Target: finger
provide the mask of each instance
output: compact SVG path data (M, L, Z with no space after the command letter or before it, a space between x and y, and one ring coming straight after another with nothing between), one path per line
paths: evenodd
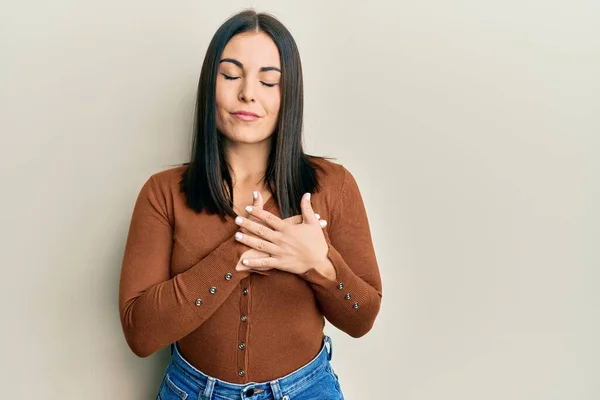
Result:
M260 208L262 209L264 205L264 200L261 194L257 191L253 191L252 193L253 197L253 202L252 206L255 208Z
M257 191L253 191L252 194L253 198L253 202L252 207L255 209L262 209L264 206L264 199L261 194ZM247 215L248 218L256 222L260 221L259 220L251 215Z
M234 220L236 224L244 228L260 238L263 238L271 242L275 242L278 238L278 234L268 227L264 225L246 218L239 216Z
M294 225L301 224L303 221L303 219L301 215L294 215L283 220L284 222L285 223L289 225Z
M246 258L242 260L242 264L235 268L238 270L246 270L250 269L261 270L265 270L275 268L278 266L278 260L273 257L267 257L263 258Z
M240 227L240 232L243 232L241 233L248 235L255 236L257 235L255 235L245 228L244 227Z
M300 224L303 222L303 218L302 215L295 215L291 217L289 217L283 220L285 223L293 225L296 224ZM320 214L316 213L315 212L315 216L318 221L321 217Z
M236 268L239 271L247 271L251 273L254 272L261 274L259 273L264 273L264 272L272 270L274 268L249 268L241 266Z
M255 217L265 222L272 228L277 231L280 231L284 229L286 225L284 221L278 217L271 213L262 209L255 209L251 206L247 206L246 211Z
M309 224L313 224L317 222L318 220L316 217L311 204L310 199L311 195L310 193L306 193L302 198L301 203L302 214L304 222Z
M244 234L248 235L252 237L255 237L260 238L260 237L246 229L247 228L241 227L240 228L240 232L242 232Z
M236 232L235 237L236 240L254 249L271 254L279 254L279 247L265 239L248 235L243 234L240 232Z
M241 264L238 264L238 266L236 266L236 270L239 271L259 272L264 272L273 269L272 267L247 267Z

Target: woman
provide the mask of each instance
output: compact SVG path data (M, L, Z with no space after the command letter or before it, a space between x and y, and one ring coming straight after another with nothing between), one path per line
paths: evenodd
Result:
M219 28L209 46L200 75L196 111L194 143L190 162L152 175L143 186L135 204L122 265L119 300L121 321L127 342L135 354L143 358L170 344L172 357L158 392L158 399L343 399L338 379L330 364L332 353L331 339L323 334L324 319L355 338L369 332L380 309L382 291L381 282L364 205L355 179L342 165L302 152L303 93L301 64L296 44L287 29L272 16L246 11L232 17Z

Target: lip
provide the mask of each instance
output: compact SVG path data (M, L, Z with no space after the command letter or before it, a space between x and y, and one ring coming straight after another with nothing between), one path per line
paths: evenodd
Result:
M260 118L257 114L247 111L236 111L230 114L237 118L244 121L254 121L259 119Z

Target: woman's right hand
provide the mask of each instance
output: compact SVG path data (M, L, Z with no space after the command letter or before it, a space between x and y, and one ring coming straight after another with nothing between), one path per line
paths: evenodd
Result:
M253 209L263 209L264 205L264 199L261 193L257 191L253 191L253 203L252 205ZM285 222L291 224L299 224L303 222L303 218L301 214L289 217L283 220ZM267 226L265 222L257 218L251 214L247 213L246 218L251 220L264 226ZM243 233L247 235L255 236L254 234L248 231L243 227L239 230ZM321 227L325 228L327 224L326 220L321 220ZM318 220L320 220L320 214L315 214Z
M270 257L270 254L251 248L250 248L242 254L238 262L239 265L243 259L262 258ZM253 209L262 209L264 205L264 199L261 193L257 191L253 191L253 203L252 205ZM291 224L299 224L303 222L302 215L295 215L284 219L284 222ZM246 218L251 220L264 226L267 226L265 222L257 218L253 215L247 213ZM239 229L244 235L257 236L242 227ZM321 227L324 228L327 224L326 220L321 220ZM316 214L317 219L320 219L320 215Z

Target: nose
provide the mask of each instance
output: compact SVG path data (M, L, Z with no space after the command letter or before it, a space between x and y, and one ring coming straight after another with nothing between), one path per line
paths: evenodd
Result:
M239 97L240 101L245 102L255 102L255 88L253 83L248 79L244 79L240 90Z

